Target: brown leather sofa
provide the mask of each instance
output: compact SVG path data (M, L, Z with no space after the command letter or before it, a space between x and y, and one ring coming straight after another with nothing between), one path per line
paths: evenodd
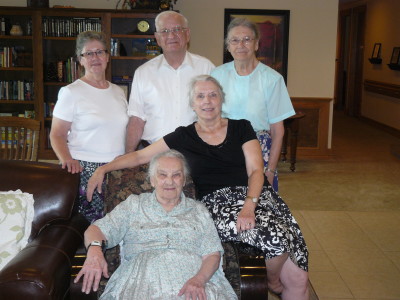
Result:
M72 261L77 249L83 242L83 234L89 224L86 220L73 209L79 185L79 174L71 174L64 170L58 165L44 163L0 160L0 190L4 191L20 189L24 192L33 194L34 200L34 218L28 245L0 271L0 299L69 299L69 290L71 279L71 269Z

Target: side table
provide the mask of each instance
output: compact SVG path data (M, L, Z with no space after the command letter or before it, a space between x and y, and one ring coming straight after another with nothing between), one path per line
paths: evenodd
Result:
M296 159L297 145L297 140L299 128L299 120L305 117L305 113L301 112L296 112L296 114L284 120L284 134L281 153L282 157L282 161L286 161L288 138L290 132L290 169L293 173L295 170Z

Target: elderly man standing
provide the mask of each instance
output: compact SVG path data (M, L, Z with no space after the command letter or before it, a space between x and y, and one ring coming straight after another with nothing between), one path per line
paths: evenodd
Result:
M163 49L163 54L145 63L136 70L132 84L132 91L130 96L128 114L130 118L126 138L126 152L134 151L142 139L151 144L179 127L188 125L195 121L196 116L190 107L188 100L188 88L190 80L197 75L209 74L215 66L208 59L191 53L187 51L190 35L187 19L182 15L173 11L166 11L159 14L155 20L156 30L155 35L158 45Z

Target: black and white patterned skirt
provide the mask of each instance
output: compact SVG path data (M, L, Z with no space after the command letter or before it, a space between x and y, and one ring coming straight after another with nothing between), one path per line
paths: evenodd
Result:
M307 247L299 226L285 203L274 191L270 186L264 186L260 197L260 201L255 210L256 221L256 225L254 229L247 230L241 233L237 233L236 225L237 217L243 206L245 198L247 194L247 187L241 186L237 187L228 187L216 191L203 197L200 201L205 204L211 214L222 242L243 242L259 249L263 252L266 260L283 254L288 253L293 262L303 270L308 271L308 252Z

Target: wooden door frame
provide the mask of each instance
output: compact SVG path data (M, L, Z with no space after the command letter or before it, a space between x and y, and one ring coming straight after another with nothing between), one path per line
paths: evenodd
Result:
M335 85L335 109L344 110L347 115L358 117L361 115L361 108L363 85L364 40L365 34L365 28L366 6L363 5L351 8L339 10L339 16L338 27L336 68Z

